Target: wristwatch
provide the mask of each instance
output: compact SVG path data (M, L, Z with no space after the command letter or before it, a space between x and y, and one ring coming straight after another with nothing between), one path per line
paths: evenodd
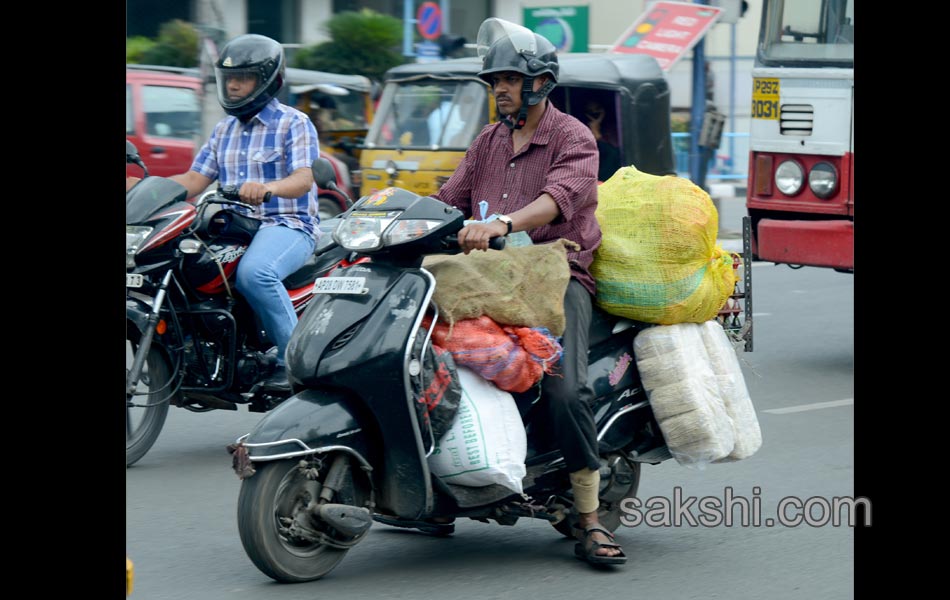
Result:
M512 220L510 217L503 215L499 215L496 219L507 225L507 231L505 235L512 233Z

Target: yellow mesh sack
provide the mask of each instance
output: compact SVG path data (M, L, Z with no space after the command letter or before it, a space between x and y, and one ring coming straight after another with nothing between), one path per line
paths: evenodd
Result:
M733 291L736 279L733 263L733 254L716 245L718 230L718 213L708 194L689 180L675 176L657 176L641 172L631 165L620 169L599 187L597 217L603 236L601 245L595 253L591 271L597 282L596 304L609 313L645 322L666 325L689 322L702 323L715 317Z

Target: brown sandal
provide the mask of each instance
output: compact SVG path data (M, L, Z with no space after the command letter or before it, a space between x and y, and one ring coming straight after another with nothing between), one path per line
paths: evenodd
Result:
M628 560L620 545L615 543L615 539L612 533L600 525L594 525L583 530L583 541L575 544L575 556L592 564L623 564ZM590 539L590 546L585 549L587 545L588 539L593 532L599 532L604 534L610 541L610 543L601 543ZM597 554L600 548L609 548L616 549L620 552L618 555L610 556Z

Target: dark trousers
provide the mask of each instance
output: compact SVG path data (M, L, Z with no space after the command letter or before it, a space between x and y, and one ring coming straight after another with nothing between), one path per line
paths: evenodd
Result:
M541 382L543 414L543 422L548 425L571 473L587 467L593 470L599 469L600 464L598 456L595 424L591 404L594 395L587 381L589 331L592 311L592 298L586 288L572 277L565 294L566 327L561 341L563 352L558 372L553 375L545 375Z

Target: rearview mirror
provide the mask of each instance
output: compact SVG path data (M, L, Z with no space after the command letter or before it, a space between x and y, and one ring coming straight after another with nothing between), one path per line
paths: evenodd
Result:
M314 160L311 167L314 181L318 187L326 189L336 189L335 185L336 177L335 172L331 164L326 158L321 157Z

